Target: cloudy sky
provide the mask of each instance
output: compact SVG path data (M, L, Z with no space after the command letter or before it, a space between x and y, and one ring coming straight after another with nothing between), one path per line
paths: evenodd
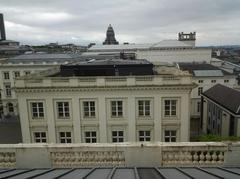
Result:
M177 39L177 33L182 31L186 32L197 31L197 45L211 45L240 44L240 0L0 0L0 13L4 13L6 31L8 39L20 41L23 44L45 44L50 42L84 44L83 45L91 42L100 43L105 40L105 35L108 24L112 24L116 35L116 39L121 43L125 42L136 43L144 43L157 42L166 39Z

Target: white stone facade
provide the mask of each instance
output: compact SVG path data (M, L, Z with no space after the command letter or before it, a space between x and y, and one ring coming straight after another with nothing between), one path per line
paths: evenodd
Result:
M16 80L15 88L18 98L23 139L24 143L40 142L59 143L74 143L95 142L106 143L110 142L159 141L167 141L171 142L178 141L189 141L190 113L190 93L192 88L196 86L192 82L191 76L178 71L177 74L145 76L105 77L38 77L20 78Z

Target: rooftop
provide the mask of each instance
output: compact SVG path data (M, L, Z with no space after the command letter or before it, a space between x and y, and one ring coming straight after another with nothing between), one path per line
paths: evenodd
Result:
M109 167L105 168L102 167L98 168L86 168L64 169L10 169L0 170L0 178L19 179L33 178L44 179L79 179L125 179L184 179L195 178L216 179L220 178L220 179L224 178L231 179L239 179L240 175L240 168L236 167L207 167L209 168L201 167L203 168L195 167L183 167L179 168L173 167L146 167L148 168L140 167L132 167L126 168L128 167L112 168Z
M192 48L192 46L180 41L176 40L164 40L157 43L141 44L128 44L110 45L95 45L88 49L90 50L87 51L110 50L135 50L142 49L159 48L179 48Z
M219 77L227 75L232 75L232 74L221 69L217 67L210 64L204 63L178 63L180 69L184 71L187 71L194 76L203 77Z
M240 115L240 91L230 88L220 84L217 84L208 90L203 93L202 95L208 98L221 106L234 113L235 114Z

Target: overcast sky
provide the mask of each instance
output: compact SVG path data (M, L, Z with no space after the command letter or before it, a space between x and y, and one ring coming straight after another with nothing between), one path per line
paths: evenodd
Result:
M91 42L100 43L104 42L107 25L112 24L115 31L116 39L121 43L125 42L136 43L146 43L157 42L166 39L177 39L177 32L184 32L197 31L197 45L211 45L240 44L240 0L0 0L0 12L4 14L6 31L8 39L20 41L23 44L45 44L50 42L84 44L83 45Z

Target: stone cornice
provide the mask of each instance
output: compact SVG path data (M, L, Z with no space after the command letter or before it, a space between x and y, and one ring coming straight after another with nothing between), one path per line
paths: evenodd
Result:
M14 88L15 92L20 93L29 93L50 92L68 92L87 91L113 91L120 90L124 91L127 90L131 91L148 90L185 90L190 90L196 87L194 84L189 84L191 85L159 85L153 86L155 85L149 86L106 86L100 87L102 86L81 87L32 87L18 88Z

